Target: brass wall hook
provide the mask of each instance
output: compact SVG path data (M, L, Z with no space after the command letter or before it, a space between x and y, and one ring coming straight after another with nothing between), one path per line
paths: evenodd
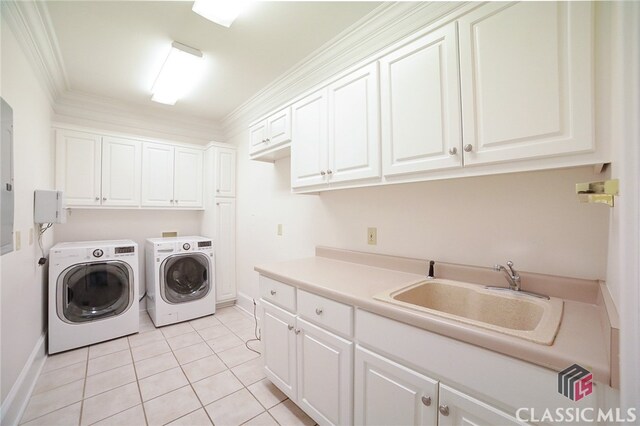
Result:
M606 204L613 208L614 204L614 198L619 195L619 179L613 179L611 180L576 184L576 193L580 202L587 203L593 203Z

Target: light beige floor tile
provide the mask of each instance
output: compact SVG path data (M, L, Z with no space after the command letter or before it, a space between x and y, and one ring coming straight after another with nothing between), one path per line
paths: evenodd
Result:
M248 389L259 402L267 409L271 408L284 400L288 397L280 391L269 379L264 379L248 387Z
M315 421L308 416L290 400L288 399L283 402L270 409L269 412L280 425L295 426L311 426L315 425Z
M61 386L84 378L86 371L86 362L82 362L41 374L34 389L33 394L34 395L54 389Z
M194 320L190 321L191 326L196 330L200 330L221 324L214 316L207 316Z
M141 403L138 387L137 383L131 383L84 400L82 414L81 425L89 425L135 406Z
M82 379L57 388L31 397L24 413L21 421L26 422L37 418L79 401L82 399L82 394L84 383L84 379Z
M94 424L94 426L142 426L146 425L145 415L141 404L135 406L105 419Z
M155 331L156 329L155 325L153 323L146 313L144 314L145 315L140 317L139 328L139 332L140 334L149 332L150 331Z
M59 368L65 367L74 364L87 360L88 349L87 347L48 356L43 369L43 372L49 372Z
M249 318L249 316L239 311L232 308L224 308L215 313L215 317L224 324L237 320Z
M256 331L253 325L250 327L246 328L235 331L234 330L234 334L238 336L241 340L245 341L257 339L256 336ZM259 330L258 331L258 335L260 335Z
M242 383L228 370L194 383L192 385L202 404L206 405L219 399L235 392L243 388Z
M214 424L219 425L231 426L240 425L256 416L265 410L254 397L245 388L237 392L212 403L205 407Z
M264 369L264 364L263 359L260 357L251 360L235 367L231 369L231 370L245 386L248 386L264 378L265 378Z
M214 354L209 345L203 342L195 345L180 349L174 351L174 355L180 364L185 364L205 357Z
M268 412L265 412L243 424L246 426L279 426L278 424Z
M90 346L89 349L89 359L91 359L106 355L124 350L129 349L129 345L127 337L123 337L121 338L102 343Z
M129 349L89 360L87 370L87 376L89 376L113 369L122 366L132 363L131 353Z
M212 349L216 352L221 352L244 344L244 342L234 334L230 333L207 341L207 343L211 349Z
M33 420L27 423L23 423L24 426L66 426L79 424L81 409L81 401L65 407Z
M255 325L253 320L249 318L241 318L235 320L224 323L225 326L234 332L244 329L252 327Z
M193 331L193 332L188 333L168 338L167 340L172 350L176 350L204 342L197 332Z
M171 337L178 336L184 334L193 332L194 328L187 322L180 323L171 325L160 328L162 333L167 339Z
M217 354L224 363L230 368L241 364L247 361L260 356L260 355L248 349L243 345L224 351L218 352Z
M190 382L195 382L228 369L227 368L224 363L215 355L209 356L184 365L182 367Z
M132 382L136 382L136 377L133 365L128 363L127 365L96 374L88 377L86 381L85 388L84 398L88 398Z
M135 334L128 337L131 348L134 348L139 346L146 345L151 343L165 340L164 336L160 330L156 328L156 330L150 332L142 333Z
M216 326L209 327L204 329L198 330L199 335L204 339L208 340L226 335L232 334L232 331L223 325L214 325Z
M139 381L140 379L180 366L172 353L168 352L154 357L135 362L136 371Z
M163 425L198 409L201 405L196 395L190 386L186 386L144 403L148 423L152 426L159 425Z
M168 424L167 426L212 426L211 421L203 408L201 408Z
M164 340L154 342L132 348L131 351L133 355L133 358L136 362L159 355L169 352L171 350L169 346L165 340Z
M177 367L151 376L139 381L140 390L142 395L143 401L147 401L154 398L189 384L188 380L182 372L181 368Z

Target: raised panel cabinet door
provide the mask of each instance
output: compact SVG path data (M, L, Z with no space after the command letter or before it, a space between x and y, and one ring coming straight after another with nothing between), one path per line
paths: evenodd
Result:
M264 315L261 328L263 345L264 372L267 378L292 400L296 401L296 348L295 319L294 315L272 305L263 299L261 300L264 310Z
M227 148L218 148L216 158L216 196L229 197L235 197L236 193L236 150Z
M329 128L328 143L329 167L328 182L340 182L380 177L379 92L378 64L374 63L349 75L330 85L328 89L328 117Z
M264 120L257 123L250 127L249 131L250 137L250 155L261 151L267 148L267 142L266 144L267 134L267 122L268 121Z
M56 188L63 191L68 206L101 206L101 136L89 133L64 130L56 130Z
M298 339L297 343L298 383L297 404L320 425L349 425L353 424L352 400L353 396L353 343L326 331L297 317L297 325Z
M143 143L142 164L142 178L141 203L143 206L156 207L174 207L174 147L169 145L149 143Z
M461 82L463 113L463 129L465 150L464 165L481 164L594 151L593 122L592 4L588 2L522 2L518 3L491 3L480 7L459 19Z
M291 108L288 107L270 116L267 120L267 147L270 148L289 142L291 139Z
M215 200L215 210L216 232L215 242L216 286L216 298L218 302L232 300L236 298L235 242L235 199L229 198L220 198Z
M103 137L102 146L102 205L111 206L135 207L140 205L142 154L141 142L135 140L110 137Z
M399 48L384 57L380 61L381 85L381 114L383 174L389 177L458 167L462 166L462 143L460 94L456 23L449 24Z
M180 147L175 147L174 182L174 203L175 207L180 207L197 208L203 206L203 168L204 156L202 150Z
M512 416L507 414L496 408L475 399L463 393L440 383L439 408L438 426L460 426L464 425L475 426L488 426L499 425L503 426L516 425L524 425L527 423L520 423Z
M322 89L306 97L292 106L292 131L291 154L291 184L293 188L298 188L326 183L326 174L328 167L327 126L327 102L326 89Z
M438 409L438 382L412 370L358 346L355 352L354 425L376 425L433 426L437 425Z

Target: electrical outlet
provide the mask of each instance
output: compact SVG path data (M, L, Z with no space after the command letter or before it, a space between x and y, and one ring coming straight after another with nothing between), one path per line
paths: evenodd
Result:
M367 230L367 241L369 245L376 245L377 243L377 228L375 227L369 227Z
M178 233L175 231L170 231L166 232L162 232L162 238L178 237Z
M30 228L29 233L29 246L32 246L34 242L34 229L32 228Z
M277 234L278 236L282 236L283 234L283 226L282 224L278 224L277 227Z
M15 250L17 251L21 249L21 232L19 231L15 231Z

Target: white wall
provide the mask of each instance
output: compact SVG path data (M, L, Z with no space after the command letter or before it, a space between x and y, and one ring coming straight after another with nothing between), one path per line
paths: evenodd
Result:
M13 107L14 117L15 230L21 233L21 249L2 256L1 297L1 395L3 403L45 328L45 295L46 283L43 279L45 269L36 265L40 255L37 244L29 244L29 230L33 228L33 195L35 189L53 189L53 148L51 142L51 107L46 93L20 49L16 39L3 19L1 27L1 48L2 62L0 95ZM47 247L51 245L52 238L50 232L43 240Z

